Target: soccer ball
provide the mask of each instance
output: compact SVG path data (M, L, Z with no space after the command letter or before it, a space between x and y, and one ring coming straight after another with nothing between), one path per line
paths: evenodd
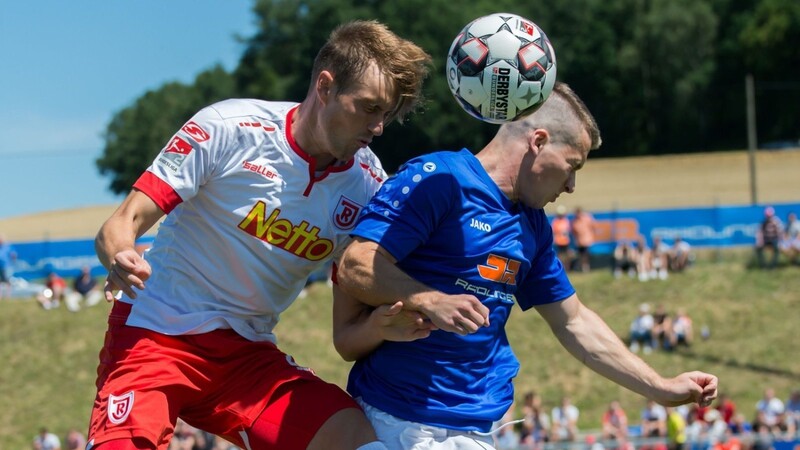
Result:
M496 13L481 17L466 25L453 41L448 54L446 68L449 88L461 106L471 115L489 123L500 124L518 119L533 112L542 105L552 91L556 78L556 61L554 49L543 31L533 22L517 15L508 13Z

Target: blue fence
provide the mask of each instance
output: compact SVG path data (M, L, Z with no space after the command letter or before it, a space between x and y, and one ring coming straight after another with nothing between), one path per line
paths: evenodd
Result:
M660 236L668 243L678 235L694 247L708 248L752 246L760 223L763 218L764 206L717 206L717 207L658 210L625 210L593 213L596 221L597 240L591 251L596 254L611 254L617 241L623 240L634 240L640 235L646 236L651 243L654 236ZM13 243L17 258L14 268L15 275L29 280L44 278L51 270L65 277L72 277L78 274L82 265L91 267L93 275L102 275L106 272L95 255L93 240L52 241ZM800 212L800 203L772 205L780 218L784 221L789 212ZM152 243L152 237L146 237L137 242L142 250Z

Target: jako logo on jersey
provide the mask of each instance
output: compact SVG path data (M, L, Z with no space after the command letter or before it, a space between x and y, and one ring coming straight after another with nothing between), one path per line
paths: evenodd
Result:
M206 141L210 138L209 134L193 121L189 121L180 129L192 138L198 143Z
M470 227L477 229L481 231L488 232L492 231L492 229L491 225L478 220L473 218L470 222Z
M344 196L341 196L338 204L333 214L333 220L335 225L339 228L344 230L352 228L363 206L355 202Z
M481 277L488 280L512 285L516 285L516 278L521 262L493 254L489 254L486 265L478 265L477 268Z
M193 148L191 144L179 136L175 136L163 150L162 154L158 158L158 162L165 166L174 172L176 172L183 163L189 154L192 152Z
M243 165L243 169L251 171L257 173L269 179L273 179L278 176L275 172L262 165L255 164L244 160Z
M423 166L423 171L427 173L429 173L435 171L437 167L435 163L431 162L425 162Z
M332 252L334 245L332 241L318 236L320 230L317 226L309 227L309 222L303 221L298 226L286 219L278 219L281 209L274 209L267 218L266 211L266 204L260 200L240 223L238 227L247 233L263 241L303 258L313 261L321 260Z
M119 424L125 421L129 415L134 405L134 391L130 391L120 396L110 395L109 394L107 410L107 415L110 422L114 424Z
M241 127L247 127L260 128L267 132L271 132L276 130L274 129L276 128L268 126L256 121L257 122L240 122L239 125Z

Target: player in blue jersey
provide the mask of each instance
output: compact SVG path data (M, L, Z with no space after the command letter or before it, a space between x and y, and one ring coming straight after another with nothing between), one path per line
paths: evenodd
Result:
M492 141L474 156L470 151L432 153L409 161L386 183L371 201L353 233L355 239L340 260L334 292L334 336L336 348L345 359L356 361L349 376L348 391L361 403L381 439L391 449L492 449L491 428L505 413L513 401L512 381L520 367L503 330L515 302L524 310L535 308L569 352L590 368L629 389L668 406L694 402L707 405L716 397L717 377L701 372L689 372L665 379L629 350L603 320L581 303L553 249L552 231L542 208L561 194L575 191L575 173L584 166L590 150L600 146L600 133L591 113L569 87L558 82L549 100L532 116L502 126Z

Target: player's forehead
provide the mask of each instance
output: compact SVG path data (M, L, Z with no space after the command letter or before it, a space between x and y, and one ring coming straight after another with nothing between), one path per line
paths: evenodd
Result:
M343 89L343 93L351 96L357 101L384 106L388 108L395 104L397 99L397 91L396 86L392 78L373 61L364 68L361 74L353 78L348 85Z

